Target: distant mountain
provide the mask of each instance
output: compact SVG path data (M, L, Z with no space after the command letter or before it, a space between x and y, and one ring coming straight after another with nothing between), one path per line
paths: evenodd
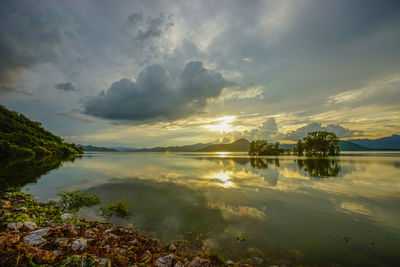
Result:
M138 152L167 152L165 151L174 152L194 152L204 148L212 144L210 143L205 144L201 143L196 144L181 146L158 147L150 148L136 149L133 151Z
M400 149L400 135L394 134L393 136L376 139L359 139L347 140L355 144L366 147L366 148L379 149L392 149L390 150Z
M367 151L372 149L370 149L365 147L348 141L340 141L339 144L340 151Z
M119 151L119 150L111 148L104 147L100 147L89 145L82 145L78 144L77 146L82 148L84 151L101 152L115 152Z
M228 144L215 144L209 145L201 149L197 150L199 152L248 152L250 144L251 143L247 140L242 138Z

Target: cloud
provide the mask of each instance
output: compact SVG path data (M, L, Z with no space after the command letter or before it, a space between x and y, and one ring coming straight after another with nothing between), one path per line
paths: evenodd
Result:
M0 67L0 85L10 86L15 85L18 81L22 70L28 69L39 63L53 62L61 56L62 45L66 39L73 38L75 30L75 25L69 17L65 16L54 10L46 8L40 8L38 4L33 2L13 0L5 0L0 3Z
M219 99L223 101L228 100L240 100L253 98L264 99L263 95L264 89L262 86L253 86L243 90L239 88L228 88L224 90Z
M154 17L149 16L145 19L142 13L134 13L130 14L127 21L122 28L122 33L126 34L129 38L132 46L131 48L131 52L135 57L136 59L140 59L144 62L147 62L154 57L158 57L161 52L165 52L166 47L160 41L165 33L174 25L173 16L171 15L166 16L161 12L158 16Z
M205 108L209 100L217 98L221 93L224 88L231 84L223 78L221 74L210 71L204 68L202 62L189 62L180 76L178 86L174 86L170 78L168 71L158 65L153 65L149 66L139 74L136 83L128 79L122 79L113 83L107 92L103 91L97 96L84 102L85 114L112 120L122 120L133 121L141 123L160 121L171 121L187 117L200 112Z
M70 92L74 91L78 91L78 89L70 82L66 82L64 83L59 83L55 85L55 89L57 89L63 91Z
M339 138L346 137L351 137L355 135L361 133L358 131L351 130L342 126L338 125L331 124L331 125L322 126L321 123L310 123L286 134L280 134L279 138L283 140L290 140L295 141L301 139L307 135L307 133L315 131L325 131L334 132Z

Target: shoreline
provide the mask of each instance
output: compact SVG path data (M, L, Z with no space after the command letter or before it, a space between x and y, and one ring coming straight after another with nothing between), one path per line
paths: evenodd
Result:
M5 266L36 266L42 264L56 266L187 266L253 266L245 263L237 263L224 259L214 252L204 248L195 250L191 249L187 241L164 244L141 233L137 229L129 227L121 227L113 224L74 218L72 214L63 212L54 201L43 203L35 201L30 194L18 192L10 193L1 193L0 226L0 265Z

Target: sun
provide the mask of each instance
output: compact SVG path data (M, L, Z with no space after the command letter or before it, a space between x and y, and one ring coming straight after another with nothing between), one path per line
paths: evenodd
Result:
M221 132L222 133L227 132L231 132L233 131L231 123L235 120L236 117L234 116L222 116L224 117L220 117L212 121L214 124L207 125L206 127L212 130L213 131Z

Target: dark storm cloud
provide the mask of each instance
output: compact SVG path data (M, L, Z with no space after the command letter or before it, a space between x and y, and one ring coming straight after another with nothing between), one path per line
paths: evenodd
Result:
M5 85L13 85L18 81L19 75L22 70L30 68L36 64L48 62L53 62L61 55L60 47L64 40L74 36L74 25L71 19L53 10L46 8L41 8L39 4L31 1L5 0L0 2L0 84Z
M201 62L189 62L186 66L180 77L180 82L178 87L173 86L168 72L159 65L152 65L147 67L145 71L141 72L138 77L136 83L128 79L122 79L113 83L107 92L102 91L99 95L85 102L85 113L91 115L113 120L127 120L139 122L154 121L169 121L183 118L201 112L206 105L208 100L217 97L221 94L223 88L230 84L219 73L215 73L204 68Z
M122 28L122 32L128 36L130 40L132 46L130 52L136 59L141 61L142 63L147 62L153 58L160 56L160 51L164 45L160 40L170 27L174 26L173 18L172 14L167 16L162 13L155 17L148 16L150 17L145 18L142 13L134 13L130 14L126 23Z
M70 82L66 82L64 83L59 83L55 85L55 89L57 89L63 91L70 92L74 91L78 91L78 89Z
M295 141L301 139L307 135L307 133L315 131L325 131L334 132L339 138L344 137L351 137L360 132L358 131L351 130L339 125L333 125L322 126L321 123L311 123L307 125L306 125L286 134L282 134L278 137L283 140L291 140Z

